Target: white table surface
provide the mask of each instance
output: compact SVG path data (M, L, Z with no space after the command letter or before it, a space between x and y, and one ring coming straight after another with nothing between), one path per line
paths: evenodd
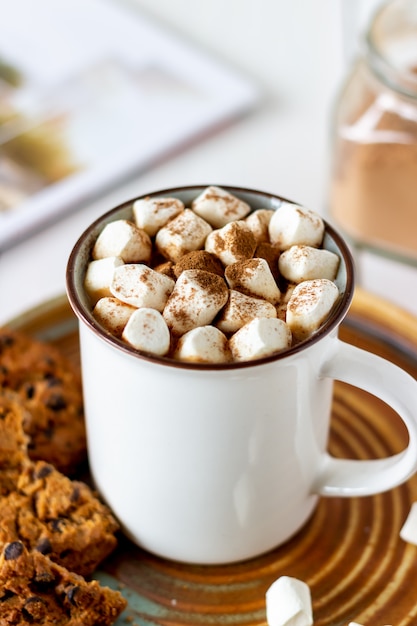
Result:
M77 238L93 219L117 204L147 192L187 184L227 184L254 188L275 193L297 201L325 215L329 161L330 122L332 106L346 69L346 49L344 45L341 0L259 0L198 0L198 12L191 0L127 0L134 10L144 10L258 81L265 94L262 103L250 114L143 173L131 178L0 255L0 324L65 291L65 273L67 258ZM364 285L417 314L417 302L410 297L409 281L417 278L409 270L395 268L373 261Z

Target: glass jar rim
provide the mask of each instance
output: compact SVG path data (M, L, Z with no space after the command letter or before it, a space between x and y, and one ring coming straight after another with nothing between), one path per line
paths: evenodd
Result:
M417 47L415 60L413 66L403 67L394 61L383 45L384 31L388 23L392 29L392 18L395 13L402 18L404 26L413 27L417 33L417 0L389 0L381 5L375 12L363 40L364 54L370 67L379 80L392 90L410 98L417 99ZM406 19L407 15L412 9L416 18L410 21Z

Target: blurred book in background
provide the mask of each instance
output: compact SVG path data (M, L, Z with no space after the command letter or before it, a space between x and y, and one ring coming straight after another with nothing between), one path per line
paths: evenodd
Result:
M111 0L14 0L3 7L0 25L0 251L50 220L57 217L130 174L137 173L252 108L260 98L258 88L247 78L174 35L136 11L129 10Z

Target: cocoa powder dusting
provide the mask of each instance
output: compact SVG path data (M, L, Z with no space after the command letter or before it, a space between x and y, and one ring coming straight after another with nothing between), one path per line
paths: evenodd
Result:
M309 308L317 299L317 292L315 287L311 284L305 283L300 291L298 295L293 295L287 306L288 310L295 312Z
M220 195L213 191L209 191L206 195L206 200L211 200L215 202L219 201L219 200L223 202L225 206L224 212L225 216L234 215L237 207L240 203L238 199L230 195Z
M227 293L227 286L223 278L215 274L206 271L200 270L193 270L194 272L193 276L196 281L203 290L209 295L217 295Z
M251 258L255 252L257 243L255 237L248 227L243 228L238 222L232 222L230 228L224 238L224 246L229 249L235 258L239 260L243 260Z
M267 261L272 274L277 281L280 277L280 274L278 270L278 264L280 253L280 251L278 247L268 242L262 242L257 245L254 256L258 258L262 258Z
M156 271L175 280L177 276L174 270L174 263L171 261L165 261L167 262L160 263L154 267L155 271Z
M196 250L184 255L173 267L173 273L177 279L183 271L191 269L198 269L213 273L219 276L223 276L224 274L223 266L219 259L209 252L202 250Z
M226 267L225 271L225 275L226 279L235 285L240 285L242 278L249 277L253 275L257 270L259 266L259 260L256 258L243 261L239 261L230 265Z

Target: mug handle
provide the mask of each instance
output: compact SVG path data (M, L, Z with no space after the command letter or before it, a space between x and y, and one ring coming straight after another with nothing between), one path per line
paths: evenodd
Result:
M417 469L417 381L410 375L399 367L381 357L346 343L336 338L333 353L320 369L319 377L327 377L350 384L366 391L379 398L397 412L407 428L409 437L408 446L402 452L386 458L371 460L359 460L337 459L326 453L322 456L322 464L312 489L317 495L342 497L365 496L389 490L406 481Z

